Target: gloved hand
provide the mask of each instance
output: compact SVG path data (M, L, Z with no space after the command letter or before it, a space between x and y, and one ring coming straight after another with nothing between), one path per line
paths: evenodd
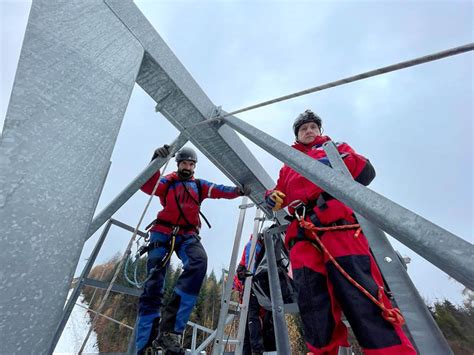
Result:
M152 159L153 160L157 158L158 157L162 158L166 158L169 155L170 151L170 146L166 144L161 147L156 149L154 152Z
M251 189L249 185L248 184L244 184L240 189L240 194L243 196L249 196L251 192Z
M273 211L277 211L282 208L283 200L284 199L286 195L282 192L277 190L274 190L273 192L266 197L266 202L268 207L269 206Z
M246 278L254 275L242 265L239 265L239 266L236 271L237 278L243 283L244 283Z

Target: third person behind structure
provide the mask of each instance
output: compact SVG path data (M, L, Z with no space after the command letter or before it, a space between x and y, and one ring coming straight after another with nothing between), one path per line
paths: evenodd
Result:
M267 191L265 201L275 211L286 206L293 217L286 234L285 243L290 250L290 260L298 296L297 302L303 323L306 344L310 352L317 354L337 354L339 347L348 347L347 329L341 319L343 311L359 343L365 354L417 354L402 328L403 318L398 309L394 309L384 290L382 276L369 249L368 243L351 209L285 164L280 171L278 182L274 189ZM309 109L294 119L293 130L296 140L292 147L321 163L330 167L329 161L322 144L331 140L328 136L322 136L322 119ZM335 143L340 155L355 180L364 185L368 185L375 176L375 171L368 159L357 153L346 143Z
M248 310L242 355L262 355L264 352L275 351L276 349L272 312L261 305L257 296L254 291L252 283L248 302ZM251 255L251 247L253 236L252 234L245 246L234 279L233 288L239 292L239 301L242 305L243 301L244 286L247 278L254 275L264 256L265 252L265 246L263 240L263 234L259 233L257 239L254 252ZM250 271L250 266L253 260L253 267ZM268 279L268 274L264 276Z

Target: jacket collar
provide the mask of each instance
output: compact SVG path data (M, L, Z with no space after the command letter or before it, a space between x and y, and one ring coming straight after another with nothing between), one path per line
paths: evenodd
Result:
M194 175L190 178L185 180L183 180L178 176L177 171L173 171L175 172L172 172L167 175L166 176L167 179L171 181L184 181L182 182L189 181L193 181L195 180Z
M325 136L317 136L312 142L308 144L304 144L300 142L296 141L295 142L292 146L294 148L300 151L305 153L307 152L313 148L317 148L321 146L324 143L332 139L329 138L331 137Z

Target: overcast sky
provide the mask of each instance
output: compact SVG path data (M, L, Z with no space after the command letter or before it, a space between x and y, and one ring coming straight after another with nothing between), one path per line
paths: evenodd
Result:
M214 103L228 111L376 68L473 42L473 6L471 1L333 1L329 2L301 1L150 1L135 1L140 9ZM339 87L242 114L237 116L290 145L294 139L291 128L294 117L309 107L322 117L325 133L337 141L344 141L371 160L377 171L377 177L370 188L472 243L473 239L473 55L468 53ZM162 116L154 112L154 103L137 85L133 92L112 157L112 166L99 205L99 211L129 183L148 163L153 149L174 139L178 133ZM0 129L3 125L31 3L27 1L1 0L1 100ZM203 226L202 238L209 257L209 269L218 273L228 266L239 210L240 200L206 200L202 209L214 227L210 230ZM395 248L412 259L408 271L423 297L430 301L446 298L459 303L463 287L400 243L393 241ZM135 227L143 210L147 196L139 192L114 217ZM130 235L113 228L98 261L104 261L117 252L122 252ZM196 176L215 182L232 183L200 153ZM282 163L245 140L266 170L276 180ZM248 212L243 240L249 236L255 211ZM160 206L155 200L145 220L151 220ZM92 238L81 258L81 265L93 246ZM170 163L167 173L175 167Z

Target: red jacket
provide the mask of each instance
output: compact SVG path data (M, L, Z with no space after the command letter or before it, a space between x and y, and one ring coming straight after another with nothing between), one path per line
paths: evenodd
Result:
M301 200L305 204L316 201L323 191L322 189L298 173L288 166L284 165L280 172L276 187L273 189L283 192L286 196L283 203L283 207L290 205L293 201ZM354 151L347 143L336 143L339 152L354 179L364 185L368 185L372 181L375 176L375 172L372 166L368 160ZM322 208L315 207L315 211L322 224L329 224L340 219L352 219L353 211L338 200L334 199L326 193L326 205ZM329 166L329 161L323 148L322 144L331 139L326 136L317 136L313 142L307 145L297 142L292 147ZM289 206L289 211L292 215L295 211ZM266 192L268 196L274 190L270 190Z
M175 171L161 178L160 182L154 194L159 196L163 209L157 213L157 222L150 230L168 233L172 230L172 226L181 226L180 233L189 232L198 232L201 226L201 222L199 216L200 204L204 199L209 198L216 199L220 198L231 199L241 196L239 188L215 184L205 180L199 179L201 187L201 197L198 193L198 184L194 178L187 180L181 180ZM157 181L160 177L160 171L150 178L141 188L142 191L151 195Z

